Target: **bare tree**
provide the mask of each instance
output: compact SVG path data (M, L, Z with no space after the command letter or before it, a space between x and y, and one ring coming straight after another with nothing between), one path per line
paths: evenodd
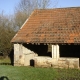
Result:
M21 0L19 4L18 5L17 7L16 5L16 10L21 12L25 12L25 13L29 14L35 9L43 9L48 8L48 7L50 4L50 0Z
M14 20L14 27L16 31L19 30L19 29L24 22L28 17L28 15L27 14L23 12L18 11L15 13Z
M51 4L51 0L20 0L19 4L15 7L15 27L17 27L19 29L24 22L29 16L34 9L44 9L49 8L50 4ZM55 1L57 0L53 0Z

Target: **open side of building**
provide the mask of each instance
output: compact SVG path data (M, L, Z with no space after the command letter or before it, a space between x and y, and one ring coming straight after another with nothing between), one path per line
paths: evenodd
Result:
M76 7L74 8L68 8L50 9L45 9L37 10L33 11L33 12L30 16L22 26L20 30L18 32L13 38L11 41L13 44L14 42L14 66L30 66L34 65L36 67L46 67L63 68L79 68L80 66L79 62L80 54L80 49L79 51L80 45L80 7Z
M80 45L46 45L40 44L42 45L24 44L20 44L16 43L18 44L14 44L14 66L30 66L43 67L47 67L62 68L79 68L79 64L80 52ZM49 50L49 46L50 48L52 50ZM69 48L66 48L67 47Z

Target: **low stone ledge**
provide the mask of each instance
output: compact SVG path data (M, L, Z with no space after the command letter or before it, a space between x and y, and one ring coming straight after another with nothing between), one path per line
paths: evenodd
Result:
M60 68L79 68L79 58L64 58L54 59L49 57L45 57L41 56L43 57L35 57L34 60L34 66L37 67L47 67Z
M35 57L34 60L34 66L37 67L51 67L52 60L53 59L49 57L45 57L41 56L43 57Z
M79 58L59 58L58 63L59 61L58 66L59 64L61 68L62 66L61 67L62 64L60 63L63 63L63 68L79 68Z

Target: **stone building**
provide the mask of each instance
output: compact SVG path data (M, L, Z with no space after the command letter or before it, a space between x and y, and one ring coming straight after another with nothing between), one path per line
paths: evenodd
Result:
M36 67L46 67L63 68L79 68L80 49L80 7L76 7L72 8L66 8L48 9L44 9L34 10L27 20L25 22L17 33L13 38L11 41L14 45L14 66L27 66L34 65Z

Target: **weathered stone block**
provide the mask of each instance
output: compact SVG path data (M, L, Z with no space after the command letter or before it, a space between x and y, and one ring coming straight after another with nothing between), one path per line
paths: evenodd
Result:
M74 64L74 68L79 68L79 61L74 61L73 66Z
M59 68L63 68L61 67L66 68L79 68L79 58L59 58L58 62Z
M51 67L52 59L53 58L47 57L35 57L34 60L35 67Z
M68 69L69 67L69 65L65 64L64 63L64 67L62 67Z

